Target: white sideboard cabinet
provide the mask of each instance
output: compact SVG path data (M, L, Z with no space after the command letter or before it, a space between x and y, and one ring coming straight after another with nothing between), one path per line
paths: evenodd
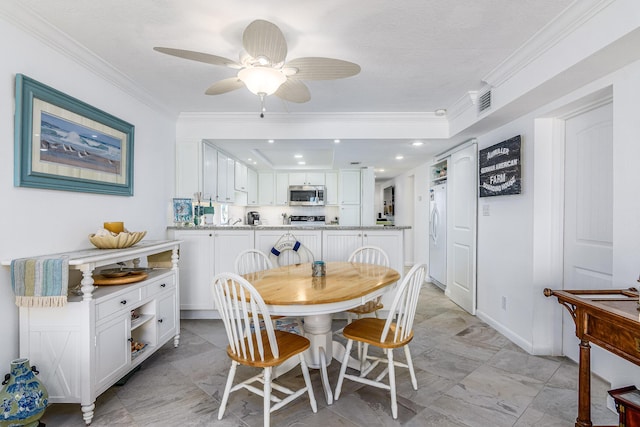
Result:
M178 347L180 332L179 304L178 241L149 241L124 249L92 249L55 255L69 255L70 290L75 277L80 275L72 270L81 271L81 295L70 291L67 304L62 307L19 309L20 341L20 357L28 358L40 371L39 378L48 389L50 403L80 403L85 424L90 424L93 418L96 398L173 338L173 345ZM135 283L120 285L94 286L93 275L100 267L111 266L117 263L126 263L130 266L153 266L146 279ZM132 351L132 343L145 344L142 350ZM2 265L9 266L12 261L3 261Z
M236 229L232 227L207 230L200 229L168 230L169 238L181 241L180 251L181 255L180 266L181 278L180 301L183 318L220 318L214 306L213 297L211 290L212 279L218 273L235 271L235 259L239 253L254 246L254 229Z

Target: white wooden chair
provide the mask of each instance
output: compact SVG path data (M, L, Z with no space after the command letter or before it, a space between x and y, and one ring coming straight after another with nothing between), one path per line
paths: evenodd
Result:
M390 262L387 254L381 248L374 246L362 246L353 252L348 259L348 262L355 262L381 265L387 267L389 267ZM363 304L347 311L347 324L351 323L356 318L360 318L364 315L373 313L377 318L378 316L377 312L384 307L381 301L381 296L378 297Z
M273 264L268 255L261 251L256 249L248 249L243 251L236 257L235 264L235 272L240 275L267 270L273 268ZM304 335L304 331L302 319L299 316L296 321L300 335ZM284 316L271 316L275 328L276 326L276 321L287 318Z
M404 367L409 369L413 388L417 391L417 382L408 345L413 337L413 324L420 291L424 280L426 265L420 264L413 267L401 283L386 320L368 317L356 320L344 328L343 333L347 340L346 349L335 391L335 400L339 399L343 382L346 379L388 390L390 390L392 415L396 420L398 411L396 395L395 367ZM346 374L347 365L354 340L364 344L363 355L361 359L361 369L359 375ZM373 345L382 349L387 358L368 356L368 345ZM387 367L374 379L365 378L379 363L387 363ZM403 347L407 363L394 361L392 350ZM388 375L389 379L388 384L382 382L383 378ZM373 362L365 369L368 359Z
M235 272L240 275L266 270L273 268L273 264L267 255L262 251L255 249L248 249L241 252L235 259Z
M215 276L212 286L213 297L225 328L229 343L227 353L232 362L217 419L222 420L229 396L232 392L244 388L263 397L265 427L270 426L270 414L307 392L313 413L317 412L317 406L307 366L304 359L304 351L311 347L308 339L300 335L274 329L266 306L258 291L247 281L235 273L222 273ZM293 390L278 384L272 383L272 370L293 357L297 357L304 377L305 386L297 390ZM236 369L239 364L258 368L262 368L263 372L233 386ZM256 381L264 383L262 390L252 385ZM274 391L279 392L283 397L275 396Z

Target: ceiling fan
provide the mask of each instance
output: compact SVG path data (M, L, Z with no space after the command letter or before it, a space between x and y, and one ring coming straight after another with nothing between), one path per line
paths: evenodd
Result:
M218 95L244 87L260 97L262 106L261 118L265 116L264 98L272 94L287 101L302 103L309 101L311 97L310 92L302 80L329 80L345 78L358 74L361 70L360 66L354 63L337 59L318 57L303 57L286 62L287 44L282 31L273 23L263 20L255 20L245 28L242 41L244 49L238 62L227 58L205 53L165 47L153 47L155 51L182 58L211 64L225 66L239 70L236 77L228 78L214 83L205 91L206 95Z

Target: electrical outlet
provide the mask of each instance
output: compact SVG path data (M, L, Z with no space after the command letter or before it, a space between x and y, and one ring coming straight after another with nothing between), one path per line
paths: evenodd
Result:
M507 300L506 296L502 296L501 305L503 310L506 310L507 308Z

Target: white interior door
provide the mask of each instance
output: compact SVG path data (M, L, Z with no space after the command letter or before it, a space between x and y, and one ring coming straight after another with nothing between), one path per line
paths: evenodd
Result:
M565 151L565 203L564 246L564 289L607 289L612 287L613 243L613 158L612 103L600 107L566 120ZM563 353L577 361L578 348L574 322L566 313L563 318Z
M471 314L475 314L476 306L476 277L477 201L478 176L477 167L477 146L475 143L452 154L448 167L447 220L447 276L446 293L452 301Z

